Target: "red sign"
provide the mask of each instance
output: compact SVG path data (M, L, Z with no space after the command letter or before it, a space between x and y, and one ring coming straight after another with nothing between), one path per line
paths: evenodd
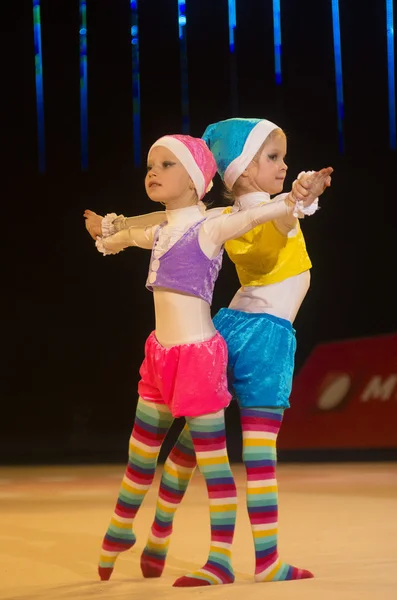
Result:
M321 345L315 349L295 379L291 399L291 408L285 412L284 422L280 432L278 445L280 449L320 449L397 448L397 334L352 340Z

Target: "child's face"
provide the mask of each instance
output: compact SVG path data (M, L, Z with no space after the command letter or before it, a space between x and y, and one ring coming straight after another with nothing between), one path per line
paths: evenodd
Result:
M285 178L288 167L284 161L287 147L286 136L280 132L270 138L264 145L258 160L252 161L247 169L251 183L253 184L255 188L266 192L270 194L276 194L282 191Z
M147 174L145 180L145 187L149 198L155 202L161 202L167 205L180 200L184 203L185 198L191 197L194 186L185 168L172 152L166 148L161 146L157 146L152 149L148 158L147 169Z

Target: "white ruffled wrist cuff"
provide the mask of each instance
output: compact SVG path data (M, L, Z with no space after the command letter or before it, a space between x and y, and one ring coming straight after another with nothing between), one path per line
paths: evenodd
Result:
M95 243L97 250L105 256L108 255L113 255L117 254L122 251L122 249L113 251L106 248L103 241L103 238L99 237L98 236Z
M295 208L293 212L293 215L297 218L302 218L305 216L310 216L312 215L320 209L319 204L319 200L317 197L310 206L305 207L303 201L300 201L296 202Z
M108 213L110 214L106 214L101 223L102 235L105 238L113 235L117 232L114 226L114 221L117 217L117 213Z
M303 201L297 201L293 214L297 218L304 218L304 216L310 216L319 210L319 200L317 197L310 206L305 207ZM297 180L299 180L302 175L312 175L315 171L303 171L298 174Z

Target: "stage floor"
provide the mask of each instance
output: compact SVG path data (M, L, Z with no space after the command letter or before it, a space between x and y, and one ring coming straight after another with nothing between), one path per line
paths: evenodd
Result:
M342 464L280 465L278 471L280 494L280 554L283 560L314 572L315 579L302 581L258 584L253 582L254 555L244 497L245 478L242 465L232 465L239 491L239 506L234 551L235 584L208 588L175 589L171 585L176 578L205 564L209 544L209 522L205 484L197 473L177 514L166 569L161 579L143 580L139 566L139 558L152 520L161 468L137 518L134 529L138 540L136 546L118 559L112 579L108 582L98 582L96 567L100 544L113 510L124 466L0 468L0 599L5 600L86 600L168 599L220 598L252 600L263 597L272 600L397 600L397 463L367 464Z

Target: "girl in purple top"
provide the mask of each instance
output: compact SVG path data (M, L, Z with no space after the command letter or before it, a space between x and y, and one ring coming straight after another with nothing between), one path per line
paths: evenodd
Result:
M145 345L145 357L140 370L139 397L134 426L129 443L129 459L114 513L103 541L99 565L100 579L110 579L118 553L133 547L136 540L132 528L135 516L153 479L161 444L175 417L185 416L192 438L199 468L205 478L210 503L211 543L208 560L202 568L177 580L173 585L183 587L233 583L234 577L231 561L231 551L236 515L236 491L227 456L223 409L231 402L226 380L227 351L226 344L213 325L210 312L213 289L222 261L223 245L227 240L236 238L265 221L287 218L295 211L295 199L291 192L270 205L262 205L235 213L207 215L202 210L201 201L211 185L216 169L214 158L203 140L180 135L162 137L150 148L145 186L149 198L166 206L166 221L159 225L144 227L135 226L116 231L116 215L107 215L102 223L103 235L96 240L97 249L104 254L115 254L129 246L152 249L147 286L153 292L156 324ZM94 213L86 211L88 222ZM315 200L308 195L306 204Z

